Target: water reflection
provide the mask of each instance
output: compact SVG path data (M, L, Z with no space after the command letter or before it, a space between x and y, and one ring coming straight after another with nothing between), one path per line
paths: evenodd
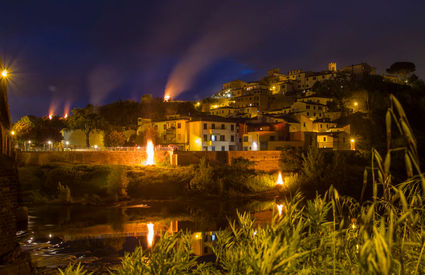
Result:
M149 249L151 247L152 247L154 236L154 227L153 223L148 223L147 226L148 230L147 241Z
M283 205L284 204L278 204L276 205L277 207L279 217L280 216L282 215Z
M240 212L251 212L258 224L270 223L272 219L274 206L279 208L274 201L225 201L221 202L213 201L142 201L126 207L110 207L88 206L55 206L35 207L29 209L30 218L27 233L21 239L24 249L31 252L33 260L37 266L54 266L60 264L67 264L72 258L87 261L98 261L103 260L119 262L124 253L133 251L135 247L140 245L145 249L152 247L158 238L165 232L174 233L180 230L193 232L193 249L195 254L200 256L209 254L208 244L216 240L215 232L228 227L228 220L236 220L236 209Z

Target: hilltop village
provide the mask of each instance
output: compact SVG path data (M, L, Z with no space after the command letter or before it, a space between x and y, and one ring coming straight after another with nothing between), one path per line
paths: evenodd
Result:
M184 151L257 151L316 148L332 150L365 150L382 143L376 141L386 132L383 128L389 93L394 93L402 98L407 96L410 101L422 93L423 81L413 74L414 63L397 62L388 70L389 74L376 74L375 68L365 63L347 66L338 69L336 63L329 63L327 69L319 72L292 70L284 74L277 68L269 70L265 76L258 80L249 82L235 80L222 84L222 88L207 98L197 101L186 101L176 100L167 94L162 98L155 98L148 94L142 96L140 102L128 100L121 100L101 106L88 105L84 108L75 108L69 116L65 109L63 117L58 117L52 112L46 117L25 116L13 126L17 148L24 150L88 150L123 150L123 148L143 148L149 138L158 147ZM412 105L413 116L422 112L420 105Z
M138 133L140 134L148 128L153 127L157 137L156 142L164 146L173 145L180 150L199 151L217 151L240 150L246 151L269 150L281 150L286 147L304 148L312 146L337 150L355 150L356 142L356 137L352 136L349 123L344 122L341 118L350 114L356 113L367 116L368 110L368 93L361 90L342 100L316 92L315 88L322 82L328 81L345 83L354 79L359 80L366 76L375 74L375 69L365 63L343 67L338 71L336 63L329 63L327 70L319 72L308 72L300 70L293 70L285 74L281 73L279 68L269 70L266 76L257 81L247 82L236 80L223 84L222 89L210 97L193 103L201 115L192 116L170 115L165 119L157 120L147 119L142 117L138 119Z

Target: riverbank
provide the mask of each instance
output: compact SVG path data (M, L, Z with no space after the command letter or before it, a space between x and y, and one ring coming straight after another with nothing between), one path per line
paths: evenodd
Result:
M121 204L139 200L166 200L180 198L184 199L211 198L269 198L280 194L288 190L288 187L296 181L296 177L286 176L286 185L280 188L276 188L277 173L270 173L249 169L245 162L237 162L229 166L213 166L203 161L197 166L174 167L164 166L134 166L112 165L79 165L56 163L39 166L29 166L19 167L19 176L24 203L28 205L35 204L78 204L99 205L115 203Z

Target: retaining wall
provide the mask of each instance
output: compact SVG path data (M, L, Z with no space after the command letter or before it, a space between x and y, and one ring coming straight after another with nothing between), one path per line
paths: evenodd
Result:
M107 165L141 165L146 159L146 152L142 151L67 151L65 152L20 152L17 156L18 164L22 166L27 165L44 165L55 162L63 163L76 164ZM170 156L171 152L161 151L155 151L155 158L156 162L170 162L175 165L184 166L194 164L198 164L202 158L206 158L208 161L224 165L231 164L233 159L242 158L246 159L252 162L252 168L257 170L270 171L279 170L279 163L282 156L282 151L180 151L174 152L173 157Z
M145 151L66 151L64 152L19 152L17 155L17 161L19 166L32 165L45 165L53 162L57 162L75 164L107 165L140 165L145 161L147 156ZM170 156L167 151L159 151L155 153L155 161L158 162L169 161Z

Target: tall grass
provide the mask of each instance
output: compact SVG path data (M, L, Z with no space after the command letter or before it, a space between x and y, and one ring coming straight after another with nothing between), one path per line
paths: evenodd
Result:
M349 197L341 196L333 186L323 195L317 195L314 199L306 201L299 192L283 201L282 215L276 214L270 224L259 227L248 213L238 214L237 220L230 222L229 228L218 232L216 241L212 243L211 247L216 259L213 264L196 264L196 257L191 256L189 241L191 235L180 232L173 236L166 234L156 243L151 251L144 251L140 248L123 258L121 267L116 274L247 274L421 274L425 274L425 185L424 176L420 168L416 142L401 106L395 97L390 96L391 105L387 114L387 136L389 140L384 159L377 150L372 149L370 166L365 169L363 185L371 184L373 192L370 200L359 202ZM391 174L391 156L400 152L405 155L406 178L402 183L395 182ZM402 139L404 142L392 147L392 138ZM396 133L392 132L392 124L395 125Z

